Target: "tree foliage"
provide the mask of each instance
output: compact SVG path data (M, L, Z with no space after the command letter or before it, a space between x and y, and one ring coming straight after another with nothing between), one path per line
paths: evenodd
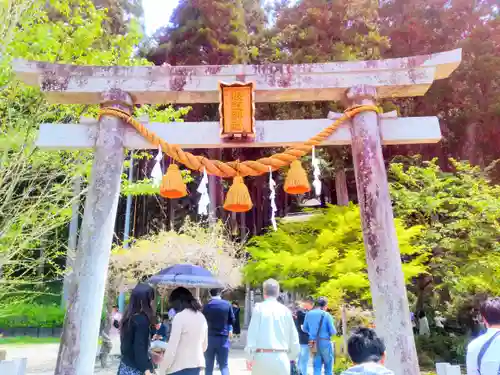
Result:
M424 228L422 235L417 239L420 245L432 250L432 254L426 263L430 276L423 291L427 297L432 297L435 291L445 290L445 300L452 296L478 293L499 294L500 290L496 281L500 276L500 187L489 183L480 169L465 162L450 161L454 168L453 172L445 172L440 169L436 161L422 162L418 159L411 159L409 163L392 163L390 169L391 191L395 213L407 225L418 225Z
M436 82L424 97L394 100L400 111L404 116L439 115L442 123L444 141L436 145L415 145L392 148L386 152L389 158L398 154L422 154L429 158L439 156L444 167L448 158L467 159L484 167L499 157L497 153L500 93L500 78L496 67L500 58L499 37L499 9L497 0L472 1L422 0L398 1L347 0L334 2L325 0L285 0L277 2L273 9L268 9L258 0L209 1L205 0L190 1L182 0L172 16L170 25L158 31L154 38L159 46L148 53L149 59L159 65L165 62L175 65L191 64L266 63L303 63L398 57L440 52L457 48L463 48L463 63L449 79ZM329 109L337 106L330 103L294 103L290 104L258 104L257 109L258 118L306 118L325 117Z
M120 34L124 35L128 33L131 24L130 21L133 20L142 25L144 12L141 0L93 0L93 4L97 10L106 10L106 18L103 24L103 28L108 32L115 34Z
M331 206L312 215L308 220L301 222L280 222L277 232L271 231L264 235L252 238L247 247L251 259L245 269L246 280L254 284L260 283L271 277L276 278L286 290L293 290L305 293L314 293L328 296L333 304L343 301L361 301L369 299L369 283L367 273L359 207L352 204L346 207ZM400 220L396 220L396 226L403 263L403 268L407 282L427 270L425 263L429 255L426 247L414 243L421 234L421 227L417 226L406 228Z
M255 56L256 48L253 44L254 38L264 25L265 17L258 0L204 0L188 1L182 0L171 16L170 25L157 31L155 38L159 45L151 57L155 63L159 65L165 62L174 65L221 65L235 63L247 63Z
M463 60L456 72L449 79L436 82L424 97L405 99L396 101L403 115L439 115L444 138L439 144L395 148L393 153L388 155L415 153L423 154L427 159L438 156L444 168L449 157L468 160L475 164L485 167L498 157L498 134L500 91L500 78L497 67L500 56L499 26L500 24L498 2L494 0L474 1L452 0L426 1L422 0L400 1L393 0L384 2L380 11L380 29L382 34L390 39L390 48L382 56L387 57L398 57L439 52L457 48L463 48Z
M378 3L370 0L361 2L351 1L332 2L325 0L302 0L286 7L282 7L277 14L275 31L279 48L277 60L295 63L310 63L380 58L382 51L390 46L386 37L381 36L377 27Z
M81 195L85 194L85 179L90 171L92 152L42 151L33 146L39 125L43 122L76 122L83 115L95 115L98 107L73 105L50 105L38 89L27 87L17 81L12 73L11 62L15 58L54 62L99 65L138 65L149 64L146 60L134 57L134 49L143 37L137 21L131 20L126 34L115 34L103 28L109 16L107 9L97 9L92 1L32 0L8 0L1 3L0 12L1 19L0 36L5 43L1 43L0 78L0 213L0 299L27 287L24 292L43 292L43 289L32 288L33 284L41 287L45 282L61 279L63 270L63 258L66 252L67 230L73 202L81 196L74 197L72 191L73 176L84 176L84 188ZM170 109L161 114L176 119L184 112ZM154 108L141 109L154 118ZM126 186L131 190L138 187Z

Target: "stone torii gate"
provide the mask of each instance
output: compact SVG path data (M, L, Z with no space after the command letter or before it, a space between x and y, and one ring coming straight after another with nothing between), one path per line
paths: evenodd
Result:
M255 82L255 102L325 101L346 100L349 105L374 105L377 98L423 96L435 80L447 78L461 62L461 49L437 54L376 61L291 65L164 67L102 67L63 65L19 60L14 62L14 72L27 84L40 87L51 103L72 104L99 104L132 113L134 104L183 103L215 103L219 101L218 82ZM438 120L434 117L399 118L392 113L381 115L368 111L356 115L325 141L324 145L351 145L361 214L369 277L376 319L376 328L386 341L389 367L398 375L418 375L419 371L401 262L394 224L389 189L381 145L439 142L441 135ZM144 140L135 130L118 118L103 114L98 121L84 121L79 124L42 124L37 145L44 149L94 149L94 160L74 270L76 276L71 289L56 374L73 375L92 375L94 367L101 310L116 214L125 149L151 149L156 147ZM256 121L254 142L222 142L218 122L190 123L144 123L166 141L188 148L251 147L269 147L290 145L304 141L329 124L331 120Z

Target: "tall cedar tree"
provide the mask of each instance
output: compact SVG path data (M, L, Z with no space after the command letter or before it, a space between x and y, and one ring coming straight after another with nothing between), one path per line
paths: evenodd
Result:
M497 145L500 141L500 134L498 125L500 118L500 74L497 68L500 61L500 29L498 15L498 2L494 0L475 1L457 0L452 1L442 0L424 1L420 0L402 1L393 0L384 3L380 11L381 18L380 23L381 32L390 39L391 48L382 55L386 57L398 57L439 52L456 48L463 48L463 61L455 73L448 79L435 82L429 92L423 97L406 99L396 101L404 116L439 115L444 140L436 145L425 145L393 148L386 156L398 154L421 153L428 159L434 156L438 156L443 167L450 167L446 164L449 157L469 160L473 163L484 167L500 156Z

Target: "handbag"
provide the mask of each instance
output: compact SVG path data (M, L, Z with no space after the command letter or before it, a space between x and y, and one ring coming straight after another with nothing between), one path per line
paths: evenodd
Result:
M151 351L150 349L150 354L151 360L154 365L159 365L163 360L165 352L165 350L159 349L152 349Z
M311 354L314 355L316 354L318 350L319 334L321 329L325 314L323 313L321 317L317 332L316 336L316 340L309 340L308 344L310 351Z

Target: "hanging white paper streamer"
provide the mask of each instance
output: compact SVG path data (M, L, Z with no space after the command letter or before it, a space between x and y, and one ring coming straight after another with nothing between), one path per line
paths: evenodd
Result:
M152 170L151 174L151 178L153 182L153 186L155 187L159 187L162 181L163 175L161 164L161 162L163 158L163 154L161 148L159 146L158 153L155 158L156 162Z
M198 205L198 214L204 216L208 215L208 207L210 203L210 199L208 191L208 177L205 167L203 171L203 176L199 186L197 190L197 192L201 194L201 196Z
M319 178L321 174L320 172L319 163L319 159L316 158L315 152L315 148L313 145L312 152L312 156L313 174L314 178L313 182L313 186L315 190L315 194L318 198L321 194L322 186L321 182Z
M277 212L277 208L275 200L276 196L276 190L275 192L276 182L273 180L272 175L272 170L270 166L269 169L269 177L270 197L269 197L271 204L271 222L274 230L276 231L277 229L277 225L275 217L275 213Z

